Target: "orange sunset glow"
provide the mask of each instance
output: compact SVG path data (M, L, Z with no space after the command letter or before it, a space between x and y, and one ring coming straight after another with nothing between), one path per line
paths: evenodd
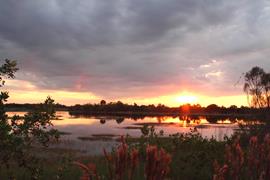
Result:
M48 96L52 97L59 103L69 105L79 104L94 103L99 103L103 99L110 101L121 101L125 103L131 104L136 103L141 105L144 104L148 105L149 104L164 104L168 106L176 107L183 104L199 104L203 106L206 106L210 104L217 104L221 106L229 107L234 102L233 104L239 106L247 106L247 99L244 93L242 93L240 89L238 95L217 95L213 96L201 94L204 92L193 90L188 90L180 91L176 89L172 93L164 95L164 92L158 92L158 90L155 91L155 97L151 96L147 93L145 97L143 92L137 97L117 97L117 96L108 98L108 97L100 95L90 91L78 91L78 85L74 83L74 90L64 90L42 89L30 81L13 79L15 80L9 80L5 89L10 91L10 96L9 103L38 103L43 101Z
M179 92L179 93L161 96L145 98L130 98L108 99L108 101L117 101L119 100L126 103L131 104L136 103L141 105L144 104L154 104L156 105L161 103L169 106L176 107L180 105L189 103L190 104L201 104L202 106L206 106L210 104L217 104L221 106L229 107L232 103L231 102L240 107L241 105L247 106L247 99L245 95L221 96L212 97L210 96L200 95L199 93L195 93ZM46 90L40 90L32 89L31 91L15 90L9 92L10 97L9 102L12 103L38 103L43 101L48 95L52 97L59 103L69 105L79 104L94 103L98 103L105 97L101 97L89 92L68 91ZM27 83L26 86L30 86Z

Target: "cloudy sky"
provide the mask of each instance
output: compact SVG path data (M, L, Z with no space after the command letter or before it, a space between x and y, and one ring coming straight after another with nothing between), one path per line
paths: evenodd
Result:
M9 90L11 95L10 102L40 102L49 94L59 102L69 104L95 102L105 99L109 101L120 100L129 103L136 102L140 104L162 103L173 106L178 105L186 101L198 102L204 105L214 103L227 106L231 104L246 105L246 99L242 90L243 80L236 84L241 74L256 66L260 66L270 72L270 0L264 0L144 0L20 0L0 0L0 59L8 58L17 60L20 70L17 74L16 80L9 81L5 88Z

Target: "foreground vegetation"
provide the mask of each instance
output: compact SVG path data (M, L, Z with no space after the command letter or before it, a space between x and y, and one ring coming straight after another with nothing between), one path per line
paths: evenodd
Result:
M268 135L269 128L264 125L252 126L252 132L249 126L244 127L231 138L225 138L224 141L217 141L214 139L205 139L201 137L199 133L195 131L185 134L175 134L168 137L163 136L163 132L156 132L153 127L145 127L141 129L143 134L140 138L135 138L127 136L120 139L119 145L110 152L104 151L102 156L87 156L74 151L70 151L63 149L57 149L42 147L36 147L31 150L33 155L39 158L40 161L36 162L36 166L39 167L38 175L38 179L83 179L87 180L92 179L188 179L213 179L217 180L226 179L269 179L270 159L270 135ZM29 179L34 178L30 172L19 166L14 163L9 171L2 166L0 173L2 179L9 179L9 174L12 173L14 179ZM154 176L159 173L158 177Z
M0 95L0 172L4 172L6 175L1 174L1 178L5 177L9 179L16 179L16 173L15 169L19 167L30 173L33 180L39 178L39 173L40 169L38 165L39 158L32 153L33 148L38 147L47 146L50 141L58 138L59 136L58 131L52 128L51 120L55 117L54 100L49 97L47 98L40 108L35 111L30 112L21 117L15 115L10 120L6 113L5 104L9 97L8 92L2 91ZM5 79L11 79L15 77L15 72L18 70L16 62L6 59L0 67L0 87L5 86Z
M158 172L165 177L172 179L211 179L214 171L213 170L212 163L216 158L219 162L223 162L223 151L225 146L225 142L218 142L213 139L209 140L203 139L200 135L195 132L187 134L176 134L169 137L163 137L162 134L154 132L153 128L143 130L145 134L140 138L135 139L130 137L126 137L119 147L114 149L111 153L105 152L104 156L91 157L80 155L79 156L74 152L67 152L63 149L61 153L53 149L42 150L43 160L39 162L38 166L44 170L39 172L39 179L46 179L50 176L50 179L78 179L82 176L86 179L90 177L100 179L127 179L132 176L133 179L143 179L149 176L149 179L156 179L151 177ZM18 179L27 179L31 177L31 174L27 174L23 169L18 168L14 169L14 176ZM161 161L163 165L158 168L152 168L156 165L150 164L155 160L157 162ZM85 171L85 167L82 172L80 170L83 166L83 164L87 165L89 171ZM8 177L3 169L1 172L2 177ZM128 166L128 164L133 164L133 166ZM124 162L126 165L121 166ZM65 158L62 154L66 154ZM155 158L150 160L151 157Z

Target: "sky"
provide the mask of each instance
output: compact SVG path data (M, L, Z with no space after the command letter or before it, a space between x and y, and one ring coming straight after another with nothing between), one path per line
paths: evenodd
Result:
M30 0L0 0L0 60L7 58L17 60L20 69L16 75L16 79L7 81L5 89L10 92L9 102L23 103L41 102L50 94L57 102L69 105L81 103L96 103L103 99L110 101L120 100L126 103L151 104L161 103L171 106L177 106L187 102L205 105L213 103L226 106L233 104L240 106L247 105L246 97L243 91L243 83L242 75L255 66L261 66L265 71L270 72L270 0L165 0L48 0L44 1Z

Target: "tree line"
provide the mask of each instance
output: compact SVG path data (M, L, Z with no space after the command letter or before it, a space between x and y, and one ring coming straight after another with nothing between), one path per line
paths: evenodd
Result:
M178 107L169 107L163 104L153 105L155 104L147 105L138 105L135 103L132 105L124 103L120 101L107 103L104 99L98 104L87 104L81 105L77 104L68 108L71 114L83 114L87 115L104 114L117 114L121 115L130 114L145 114L152 115L150 114L157 115L167 115L190 114L249 114L260 113L264 111L264 109L260 109L252 107L248 107L244 106L238 107L234 105L229 107L219 106L215 104L211 104L205 107L204 107L199 104L192 105L190 104L185 104Z

